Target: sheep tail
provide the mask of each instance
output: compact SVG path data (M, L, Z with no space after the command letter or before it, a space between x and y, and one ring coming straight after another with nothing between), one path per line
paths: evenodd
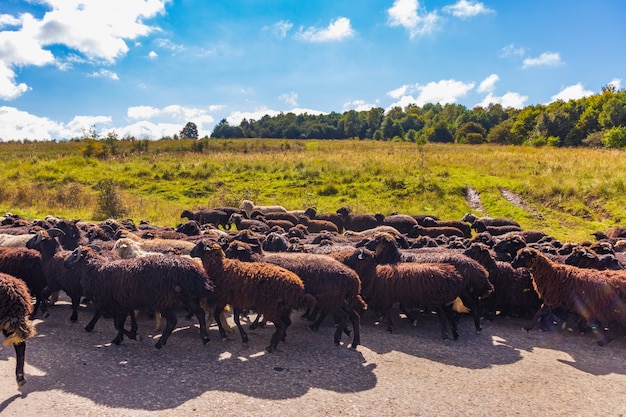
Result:
M353 299L351 303L349 304L351 304L353 308L360 309L364 311L367 310L368 306L364 299L362 298L360 294L357 294Z
M14 331L7 335L3 343L4 346L16 345L23 342L24 340L35 335L36 331L34 327L30 321L26 319L22 319L17 322L9 323L9 326L6 327L14 329Z
M471 310L466 306L465 306L460 297L456 297L454 301L452 303L452 309L457 312L460 313L469 313Z

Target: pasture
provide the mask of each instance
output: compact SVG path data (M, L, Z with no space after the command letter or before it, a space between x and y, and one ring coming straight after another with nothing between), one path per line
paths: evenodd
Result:
M152 224L174 226L179 223L181 210L192 208L237 205L245 198L261 204L281 204L291 210L314 206L322 213L348 206L356 213L374 212L436 215L443 219L459 219L467 212L516 219L524 228L541 230L563 241L590 240L590 233L622 224L626 218L626 157L623 151L606 149L479 145L429 144L422 146L406 142L252 139L228 140L199 140L162 140L139 145L122 140L96 158L83 141L58 143L41 142L0 144L0 212L15 212L27 218L42 218L50 214L62 217L94 220L105 217L111 204L126 218L149 220Z

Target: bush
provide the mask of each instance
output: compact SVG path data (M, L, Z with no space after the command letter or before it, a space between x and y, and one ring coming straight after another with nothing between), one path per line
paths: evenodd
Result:
M602 143L607 147L614 148L626 148L626 126L616 126L606 131L602 139Z
M106 179L98 182L95 188L98 193L96 211L93 218L100 220L104 220L110 218L120 218L125 216L128 211L124 205L123 199L118 189L118 185L111 179Z

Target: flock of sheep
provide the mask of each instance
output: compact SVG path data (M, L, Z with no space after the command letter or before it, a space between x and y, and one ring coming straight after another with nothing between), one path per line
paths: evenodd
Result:
M177 313L183 308L198 321L202 343L209 342L208 325L215 319L221 339L233 331L224 318L229 310L244 344L249 339L239 317L252 311L258 315L251 327L271 322L275 328L266 350L271 353L286 337L293 310L300 310L315 331L329 315L335 323L334 343L340 345L343 333L352 337L350 348L360 345L360 319L369 310L385 318L390 333L398 310L414 321L422 314L437 313L443 339L460 337L457 327L459 316L470 313L477 333L481 331L481 320L505 316L528 317L527 331L538 325L544 329L568 321L577 323L581 332L594 328L600 335L600 346L625 333L626 325L626 227L595 234L595 242L562 243L540 231L524 230L513 220L466 215L462 220L444 221L433 216L397 214L356 214L343 207L332 213L317 213L314 208L288 211L283 206L259 206L245 199L241 206L182 211L181 218L188 219L175 229L125 220L90 223L51 217L33 222L9 213L0 218L0 323L7 344L16 347L16 380L19 386L24 385L25 340L36 332L30 320L40 312L45 319L58 291L64 291L71 301L70 321L77 322L81 301L89 300L95 313L85 329L91 332L102 314L111 317L117 334L111 343L120 344L124 338L137 339L136 311L154 312L158 328L163 317L166 324L155 346L162 348L177 325ZM130 316L130 330L125 324Z

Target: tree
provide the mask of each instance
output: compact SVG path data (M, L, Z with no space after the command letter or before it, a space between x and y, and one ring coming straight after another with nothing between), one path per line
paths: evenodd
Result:
M471 143L475 144L479 143L483 143L486 135L486 131L481 124L476 122L470 121L463 124L459 126L455 135L455 141L458 143Z
M192 122L187 122L187 123L180 132L179 135L181 139L198 139L198 132L196 124Z
M626 148L626 126L618 126L610 129L605 132L601 142L607 147L614 148Z

